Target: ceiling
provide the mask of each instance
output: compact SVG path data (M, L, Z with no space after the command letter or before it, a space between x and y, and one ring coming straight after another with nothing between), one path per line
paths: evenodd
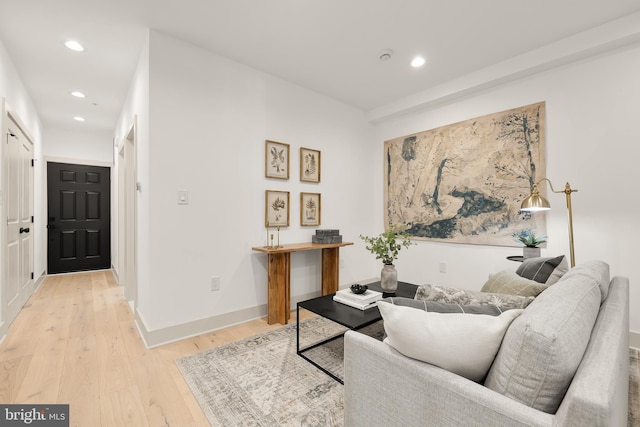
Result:
M131 82L148 29L154 29L352 105L367 112L403 98L602 24L640 11L638 0L541 0L534 2L507 0L269 0L0 0L0 38L13 61L38 111L44 127L89 131L112 132ZM81 53L70 51L62 44L69 39L76 39L87 48ZM423 55L428 61L419 69L410 68L409 62L414 55ZM382 62L378 57L382 49L393 50L392 58ZM86 93L85 99L74 99L69 93L76 90ZM73 116L85 116L85 123L73 122Z

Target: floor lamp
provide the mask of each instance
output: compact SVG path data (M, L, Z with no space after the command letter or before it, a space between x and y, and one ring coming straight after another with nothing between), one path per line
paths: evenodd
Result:
M571 268L575 266L574 244L573 231L572 216L571 193L579 191L576 189L572 189L567 181L564 190L555 191L550 180L546 178L543 178L535 184L534 183L531 195L524 199L521 205L521 211L534 212L549 210L550 206L549 202L539 194L538 185L543 181L547 181L553 193L564 193L566 196L568 215L569 240L570 250Z

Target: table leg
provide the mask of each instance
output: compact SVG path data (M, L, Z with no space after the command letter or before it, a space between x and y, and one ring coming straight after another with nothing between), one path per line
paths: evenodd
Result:
M327 248L322 249L322 295L326 295L334 293L338 291L339 283L339 247Z
M290 253L285 253L268 254L268 324L280 323L281 324L287 324L290 317Z

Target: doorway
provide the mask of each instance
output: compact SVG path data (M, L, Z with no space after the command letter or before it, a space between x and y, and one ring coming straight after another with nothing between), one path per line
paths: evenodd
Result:
M118 150L118 251L118 283L124 286L124 296L134 310L137 300L137 261L136 252L137 196L137 184L136 161L137 152L136 131L136 117L126 135L119 145Z
M33 142L17 117L10 112L3 116L8 120L2 153L4 172L3 219L6 225L4 229L6 239L4 243L4 277L2 291L2 315L0 325L3 319L9 325L34 291L33 263L34 233L33 220L33 201L34 179Z
M110 167L48 162L47 167L48 245L47 270L49 274L105 269L109 269L111 265L110 208Z

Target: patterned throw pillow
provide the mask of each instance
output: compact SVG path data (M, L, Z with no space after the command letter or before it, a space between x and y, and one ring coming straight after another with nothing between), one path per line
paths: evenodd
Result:
M547 288L549 285L522 277L512 270L503 270L491 276L481 289L482 292L527 296L535 297Z
M535 298L516 295L499 294L476 291L465 290L436 285L420 285L416 293L415 300L435 301L466 306L473 305L493 305L497 307L502 311L512 309L522 309L527 307Z
M448 313L487 314L485 315L499 316L502 312L499 308L493 305L480 305L464 306L457 304L451 304L433 301L419 300L401 297L389 297L382 300L394 305L411 307L429 312Z
M525 259L515 272L522 277L550 285L556 283L569 269L568 263L565 256L563 255L556 257L538 257Z

